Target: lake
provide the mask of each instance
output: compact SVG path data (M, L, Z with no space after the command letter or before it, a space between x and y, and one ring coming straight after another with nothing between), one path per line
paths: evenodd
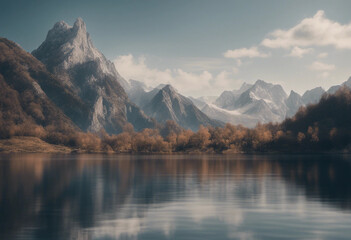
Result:
M165 239L237 239L241 240L262 239L351 239L351 156L347 155L161 155L79 155L11 154L0 156L0 239L148 239L152 240Z

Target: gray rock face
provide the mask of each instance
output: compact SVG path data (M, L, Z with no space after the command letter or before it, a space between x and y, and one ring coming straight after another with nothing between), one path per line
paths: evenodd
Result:
M302 97L303 103L306 105L318 103L322 96L325 92L325 90L323 88L319 87L312 89L305 92Z
M103 54L95 48L86 30L86 26L82 19L78 18L74 25L70 26L63 21L56 23L52 29L48 32L46 39L32 54L46 65L49 70L61 79L62 83L71 91L75 93L79 99L87 105L90 111L84 118L86 122L83 130L96 131L103 129L110 133L116 133L120 132L125 124L129 122L133 124L136 130L154 126L154 122L147 116L135 105L130 101L122 86L129 88L129 84L118 73L113 63L106 59ZM74 122L81 121L75 118L71 118Z
M292 117L298 111L300 107L304 105L304 103L301 96L297 93L293 91L291 91L289 96L286 100L285 103L287 107L287 112L286 116L288 117Z
M333 94L337 92L337 89L338 91L341 86L340 85L336 85L331 87L327 90L328 95L329 94Z
M202 110L211 117L219 120L230 119L230 123L237 124L241 124L250 127L254 126L259 122L264 123L271 122L277 122L282 121L285 117L288 109L285 103L287 96L285 92L281 86L267 83L259 79L254 85L244 84L240 89L232 91L224 91L221 95L215 102L215 106L210 104L209 104L204 108ZM227 116L231 114L231 118Z
M141 108L151 117L155 118L158 122L163 123L169 120L173 120L181 126L187 129L190 129L194 131L197 131L200 125L209 126L223 126L222 122L214 120L210 118L196 107L190 99L185 97L180 94L170 85L161 86L161 89L156 88L148 92L143 89L139 86L135 86L135 89L129 92L131 99L138 103Z
M214 103L216 106L227 109L227 108L231 108L234 104L236 99L238 96L232 91L224 91L216 100Z
M349 77L350 78L341 85L348 87L349 88L351 88L351 77Z
M300 107L305 105L318 103L325 92L323 88L319 87L307 91L301 96L292 90L288 98L281 86L267 83L259 79L254 85L243 85L239 90L229 91L224 91L213 104L207 104L201 110L209 116L209 117L234 124L241 124L248 127L254 126L259 122L265 123L270 122L279 122L285 119L285 118L294 116ZM337 85L330 88L326 93L333 94L342 86L351 87L351 77L341 85ZM244 92L241 90L247 88Z
M215 100L214 104L219 107L221 108L228 109L232 108L235 103L235 102L241 94L249 89L254 85L251 84L243 83L243 85L239 88L241 89L230 91L225 91Z
M327 91L328 94L332 94L336 93L336 91L340 89L340 87L344 86L345 87L351 88L351 76L349 79L340 85L336 85L329 88Z
M130 87L127 93L131 101L141 108L143 109L145 105L147 105L151 100L159 91L162 87L166 86L159 86L155 88L150 90L145 84L139 81L134 80L130 80Z

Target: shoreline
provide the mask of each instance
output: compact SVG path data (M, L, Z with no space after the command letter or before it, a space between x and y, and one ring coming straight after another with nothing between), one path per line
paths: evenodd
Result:
M53 154L96 154L119 155L186 155L228 155L226 156L235 155L276 155L280 154L299 155L337 154L351 154L349 151L335 151L319 152L309 151L300 152L288 151L277 151L255 152L225 152L203 151L194 151L164 152L129 152L97 151L91 151L78 149L74 149L66 146L60 145L51 144L44 141L36 137L18 136L20 137L14 137L7 139L0 139L0 154L33 153L34 154L40 153Z

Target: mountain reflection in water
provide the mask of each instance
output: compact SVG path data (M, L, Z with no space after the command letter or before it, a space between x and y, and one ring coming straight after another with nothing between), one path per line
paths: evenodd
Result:
M147 156L129 155L69 155L17 154L12 155L0 155L0 239L247 239L351 239L351 164L350 157L346 155L240 155L236 156L202 155Z

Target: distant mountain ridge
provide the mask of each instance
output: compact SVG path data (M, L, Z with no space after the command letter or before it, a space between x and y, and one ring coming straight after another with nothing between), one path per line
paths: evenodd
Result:
M306 105L311 104L313 104L318 103L318 102L322 96L325 92L325 90L324 89L320 87L317 87L310 90L307 90L302 96L302 100Z
M225 91L215 100L214 104L222 108L227 109L232 107L237 99L240 95L241 94L253 86L252 84L243 83L243 85L239 88L241 89L230 91Z
M161 85L150 91L145 91L145 88L142 83L135 81L131 81L132 87L128 93L132 101L136 102L149 116L155 118L159 123L164 123L168 120L172 120L179 124L181 127L195 131L197 131L200 125L208 126L212 126L216 127L225 125L220 121L211 119L193 104L193 102L188 98L180 94L170 85Z
M281 85L268 83L262 80L258 80L253 84L244 83L238 90L225 91L218 97L200 97L196 98L192 97L187 98L198 108L211 119L215 119L225 123L240 124L247 127L255 127L257 123L280 122L286 118L294 116L300 107L317 103L325 93L336 92L341 86L351 86L351 77L349 80L340 85L331 87L327 92L323 89L319 87L306 91L302 96L292 90L288 96ZM131 89L127 92L132 101L145 110L144 108L164 85L158 87L152 90L140 81L130 80ZM152 115L149 109L147 112Z
M288 96L280 85L271 84L261 80L256 81L256 83L252 85L244 83L238 90L229 91L225 91L212 103L206 103L199 98L193 100L197 105L203 107L200 109L210 117L215 119L234 124L241 124L247 127L253 127L259 122L263 123L283 121L286 117L293 117L300 107L318 103L322 96L327 93L332 94L344 86L351 87L351 76L347 81L340 85L333 86L327 91L320 87L309 90L306 91L302 96L292 90Z
M285 103L288 109L286 116L289 117L293 116L299 109L300 107L305 105L304 100L303 102L302 96L292 90L291 91L289 96L285 101Z
M240 89L232 91L225 91L217 98L213 105L208 103L202 110L211 117L223 121L228 121L234 124L241 124L250 127L254 127L259 122L263 123L272 121L275 122L282 121L285 117L288 110L284 103L287 96L285 92L281 86L268 83L258 79L253 85L244 83Z

